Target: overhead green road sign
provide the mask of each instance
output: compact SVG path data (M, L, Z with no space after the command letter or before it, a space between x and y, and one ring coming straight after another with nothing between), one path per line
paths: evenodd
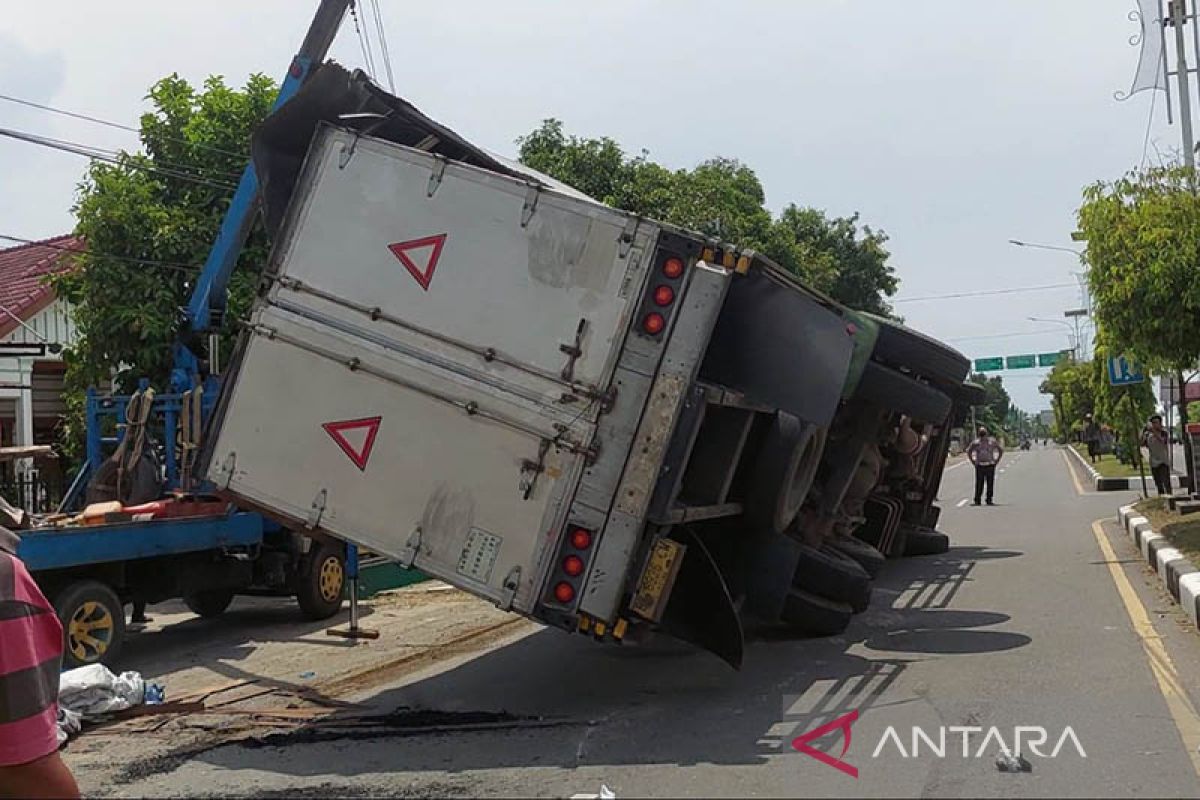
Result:
M1053 353L1043 353L1037 355L1038 367L1047 367L1056 365L1060 361L1064 359L1068 351L1062 351Z
M1037 360L1037 356L1032 354L1024 355L1008 356L1006 359L1006 369L1017 369L1032 368L1036 366Z
M988 358L976 359L974 362L976 372L998 371L1004 369L1004 359L1001 357Z

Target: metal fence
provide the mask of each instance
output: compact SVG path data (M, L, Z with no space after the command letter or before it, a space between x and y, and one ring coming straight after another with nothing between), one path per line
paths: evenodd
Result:
M27 472L12 476L0 475L0 496L16 507L24 509L33 514L43 514L53 512L61 501L66 487L61 479L47 477L37 472Z

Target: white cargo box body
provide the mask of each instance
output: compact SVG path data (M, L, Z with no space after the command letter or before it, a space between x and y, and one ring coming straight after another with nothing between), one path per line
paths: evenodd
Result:
M618 353L638 304L658 229L606 207L415 150L323 126L316 136L271 265L277 277L257 305L211 429L206 477L241 501L296 524L324 530L527 614L538 605L542 583L582 471Z

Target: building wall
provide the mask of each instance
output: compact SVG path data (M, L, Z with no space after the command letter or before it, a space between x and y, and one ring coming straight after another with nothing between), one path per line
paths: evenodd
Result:
M38 357L18 357L5 355L0 351L0 444L27 444L42 443L34 439L47 439L64 409L61 396L61 356L49 353ZM73 344L77 335L67 302L57 300L24 321L33 332L21 325L0 340L5 343L40 344L39 334L49 342L65 346ZM17 464L19 470L29 469L31 464Z

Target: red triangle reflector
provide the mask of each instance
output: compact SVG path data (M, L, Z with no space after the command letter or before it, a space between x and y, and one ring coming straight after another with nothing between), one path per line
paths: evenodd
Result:
M381 423L381 416L323 423L322 427L340 448L360 470L365 470ZM352 434L354 438L348 438L347 434ZM356 434L363 430L361 437Z
M407 241L389 244L388 249L395 255L424 290L428 290L443 247L448 234L439 234ZM430 248L427 254L418 254L417 261L410 255L410 251L425 249ZM424 261L424 266L419 266L418 261Z

